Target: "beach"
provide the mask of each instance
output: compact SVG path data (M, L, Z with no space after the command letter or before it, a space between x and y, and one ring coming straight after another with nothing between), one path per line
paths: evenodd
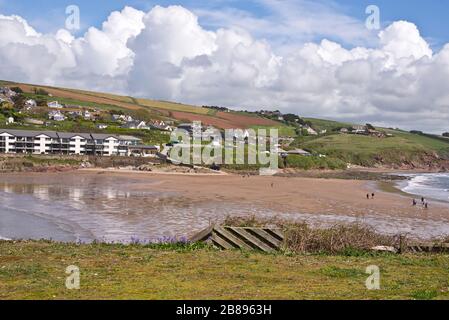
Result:
M0 207L9 202L9 210L18 210L63 227L58 228L62 240L75 238L87 241L98 239L106 241L125 241L134 237L151 240L163 237L188 237L213 223L222 221L228 216L255 216L261 218L274 218L308 222L318 226L326 226L338 223L360 223L370 225L378 231L389 234L407 234L416 238L431 238L449 235L449 208L447 204L430 201L427 211L421 206L412 207L412 199L404 194L381 191L376 181L365 181L292 177L243 176L230 174L224 175L209 175L159 174L114 170L80 170L66 173L3 174L0 183L0 195L4 198ZM13 234L0 234L4 238L18 238ZM374 199L367 199L365 195L375 193ZM2 225L7 222L2 214ZM53 232L50 227L47 236Z

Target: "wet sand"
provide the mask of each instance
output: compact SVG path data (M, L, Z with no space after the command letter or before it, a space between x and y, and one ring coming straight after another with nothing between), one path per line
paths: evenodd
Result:
M294 220L304 220L317 225L327 225L343 222L356 222L369 224L379 231L391 234L406 233L418 238L429 238L449 234L449 206L431 202L428 210L418 207L412 207L410 198L397 194L379 191L376 182L345 180L253 176L248 178L237 175L174 175L134 172L80 171L71 173L37 174L9 174L0 176L0 192L7 189L11 193L27 193L36 197L36 186L45 189L51 201L67 209L59 209L50 215L76 223L84 233L109 241L120 241L133 236L151 238L165 236L188 236L208 226L211 222L223 220L227 215L236 216L254 215L264 218L276 217ZM375 199L366 200L366 194L376 192ZM49 210L51 203L42 204L42 211Z

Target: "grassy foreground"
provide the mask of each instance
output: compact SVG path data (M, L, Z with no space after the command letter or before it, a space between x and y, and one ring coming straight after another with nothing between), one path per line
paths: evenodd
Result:
M61 244L40 241L36 242L0 242L0 299L445 299L449 298L449 255L373 255L351 256L305 255L269 255L237 251L224 252L197 245L191 246L154 246L93 244L89 245ZM372 291L366 290L365 283L368 276L365 271L369 265L377 265L381 271L381 290ZM66 267L74 264L80 268L80 290L65 289Z

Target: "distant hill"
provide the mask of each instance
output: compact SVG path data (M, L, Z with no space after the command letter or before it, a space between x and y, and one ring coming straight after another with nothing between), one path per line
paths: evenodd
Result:
M380 166L408 169L418 168L423 169L449 169L449 141L428 136L417 135L398 130L382 129L393 135L392 137L382 138L361 135L335 134L328 135L304 141L302 147L336 158L343 160L348 163L369 167Z
M18 87L22 89L27 97L39 97L48 101L57 100L61 103L87 106L109 111L110 110L126 112L143 112L153 119L181 122L201 121L205 125L212 125L220 129L237 128L278 128L280 136L288 136L295 137L295 141L291 144L290 148L303 148L316 155L321 154L325 155L330 159L338 159L351 164L370 167L379 166L400 168L449 169L449 139L434 135L420 134L414 134L399 130L378 128L394 136L382 138L360 135L340 134L339 129L345 127L352 127L351 123L312 118L302 118L318 132L327 132L323 135L315 136L297 136L299 127L254 113L235 111L226 111L173 102L136 98L106 93L38 85L25 84L6 81L0 81L0 86ZM36 89L43 89L52 96L44 96L36 94ZM156 138L148 137L149 142Z
M132 97L122 96L106 93L102 93L80 90L38 85L26 84L4 81L0 81L0 85L21 88L25 93L32 94L38 89L42 89L51 94L53 100L61 100L62 103L83 103L94 104L99 107L105 109L128 110L135 111L141 109L148 110L154 117L161 118L170 118L179 121L202 121L203 124L210 125L223 129L236 128L250 128L254 126L278 126L282 124L272 120L261 117L249 115L239 112L223 112L186 104L146 99L137 99Z

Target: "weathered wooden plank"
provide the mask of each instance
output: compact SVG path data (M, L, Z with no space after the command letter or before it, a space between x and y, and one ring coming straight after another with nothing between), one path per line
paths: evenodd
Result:
M274 249L278 250L280 249L282 245L282 241L274 237L270 234L264 230L262 229L253 228L249 228L248 231L256 235L260 238L264 240L261 241L265 241L268 245Z
M214 233L215 233L223 238L228 242L232 244L237 248L250 250L254 249L242 240L238 238L234 235L228 231L221 227L215 227L214 229Z
M250 235L249 231L243 228L236 228L226 227L226 230L228 230L237 234L237 236L243 239L249 245L254 249L257 249L266 252L272 252L274 248L272 248L251 234Z
M212 236L213 228L214 230L214 225L212 225L207 228L201 231L189 239L190 242L200 242L205 241L210 237Z
M213 244L214 245L221 249L230 250L236 249L232 244L228 242L224 239L220 237L216 234L213 234L210 238Z
M285 240L284 239L284 234L281 229L277 229L263 228L264 231L270 234L274 237L281 241Z

